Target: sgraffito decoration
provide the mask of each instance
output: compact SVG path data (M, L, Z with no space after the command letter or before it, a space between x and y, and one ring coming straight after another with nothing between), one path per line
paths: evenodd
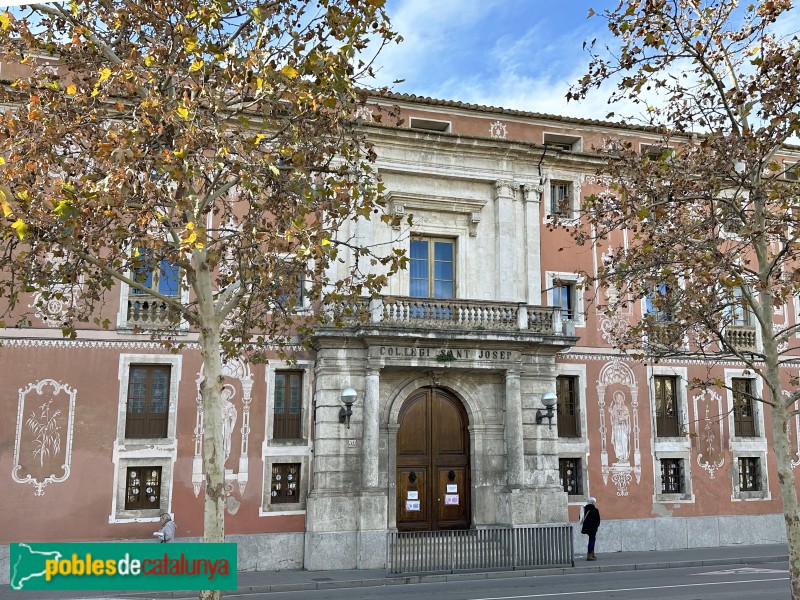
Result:
M724 439L724 423L722 405L723 399L716 391L708 389L693 397L694 418L697 429L697 464L708 473L710 478L714 479L718 470L724 466L725 460L723 443Z
M247 484L249 467L248 454L250 427L250 408L253 383L253 376L249 365L241 360L236 359L227 362L223 365L222 374L225 379L222 392L223 445L225 465L225 490L227 498L226 503L229 512L234 513L238 508L238 502L231 495L237 485L241 496L243 495ZM197 392L196 401L197 405L196 424L194 431L195 450L193 459L192 480L194 493L197 498L205 479L203 468L203 444L204 422L201 387L205 375L202 366L197 379ZM239 438L239 453L237 462L234 450L237 434ZM231 461L238 466L238 471L228 465Z
M638 409L638 388L634 374L630 367L620 360L613 360L602 368L597 384L598 403L600 415L601 460L603 481L607 486L609 477L617 489L617 496L628 496L628 488L635 476L637 485L641 479L640 431ZM606 398L607 393L611 396L611 401L607 403Z
M77 392L67 385L51 379L45 379L30 384L19 390L17 425L14 450L14 465L12 471L12 479L18 483L34 485L35 496L43 496L45 487L49 484L63 482L69 477L73 434L75 400Z

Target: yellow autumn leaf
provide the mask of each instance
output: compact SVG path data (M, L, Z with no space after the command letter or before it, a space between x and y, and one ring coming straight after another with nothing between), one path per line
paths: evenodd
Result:
M5 159L1 156L0 157L0 166L5 165L6 163Z
M187 52L192 52L197 46L198 42L198 38L196 36L192 36L183 39L183 43L184 47Z
M8 203L4 200L3 200L1 201L0 202L0 209L2 209L3 215L4 219L5 218L12 214L12 211Z
M66 90L68 95L73 95L77 94L77 87L74 85L69 85Z
M153 56L149 55L145 57L144 62L147 67L151 67L155 62L155 58Z
M27 234L28 228L27 224L21 219L17 219L11 226L15 230L17 235L20 240L24 239L25 235Z
M189 113L188 109L184 106L180 106L176 109L177 115L183 119L188 119L189 115Z
M97 83L100 83L108 79L111 75L111 70L108 68L103 68L100 72L100 78Z
M188 148L184 147L179 150L174 151L173 153L177 158L182 159L186 157L187 155L187 149Z
M194 244L197 239L197 232L193 232L188 236L187 241L189 245Z
M204 61L199 59L198 59L194 61L193 61L190 67L190 72L195 72L201 69L204 65Z
M9 13L7 11L3 11L0 15L0 26L3 30L7 29L10 25Z
M195 229L195 226L193 222L189 222L186 226L186 229L191 231Z
M274 165L270 165L269 168L273 175L278 176L280 176L280 172L278 168Z
M321 245L323 246L327 246L331 244L330 240L326 239L324 239L321 241Z
M281 69L281 73L287 77L291 79L295 78L298 74L298 72L295 68L290 65L286 65Z

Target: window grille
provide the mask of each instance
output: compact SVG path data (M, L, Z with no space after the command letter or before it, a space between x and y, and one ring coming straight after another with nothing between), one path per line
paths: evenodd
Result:
M560 479L563 490L570 495L582 495L581 474L581 466L580 459L574 458L559 458L559 465Z
M128 468L126 475L126 495L125 510L144 509L160 509L161 467L146 466Z
M572 187L570 182L554 181L550 185L550 213L554 215L569 216L571 212L571 194Z
M661 459L661 493L666 494L680 494L684 493L683 461L680 459Z
M300 463L283 463L281 464L273 464L272 468L271 497L270 501L272 504L285 503L294 503L299 502L299 497Z
M761 491L760 480L759 459L755 457L741 457L738 459L739 467L739 485L740 491Z

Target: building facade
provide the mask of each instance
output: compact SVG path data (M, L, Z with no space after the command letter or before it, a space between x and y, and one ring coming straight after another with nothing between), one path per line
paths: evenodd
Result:
M595 174L601 160L592 150L621 137L646 147L659 144L658 136L643 129L406 96L381 97L362 115L376 149L391 222L355 221L342 233L363 245L396 244L406 250L410 268L391 279L382 297L362 303L363 319L318 331L313 348L300 351L291 365L272 356L266 364L228 363L225 368L226 533L239 544L242 569L311 568L379 568L385 565L388 531L481 528L575 521L586 495L595 496L603 517L598 552L780 542L786 538L764 405L747 399L761 396L761 382L734 360L714 367L727 387L699 391L688 383L709 366L701 361L638 362L610 347L609 332L620 322L639 318L649 310L645 301L625 314L606 315L587 299L611 291L586 289L579 272L594 272L607 248L576 247L569 234L581 198L610 185ZM61 339L58 300L52 300L31 327L0 330L5 419L0 422L0 476L5 478L0 544L18 541L149 540L162 511L172 513L182 539L202 537L202 412L198 393L204 370L190 330L176 332L186 348L175 354L134 328L158 326L158 303L121 285L99 315L117 325L109 331L88 325L72 340ZM399 106L403 122L396 126L370 122L382 104ZM181 294L176 275L165 271L151 284L165 294ZM800 304L775 309L776 325L798 323ZM743 315L735 330L745 343L758 344L755 325ZM788 360L783 370L786 384L798 375L799 363ZM556 392L555 415L549 419L542 398ZM789 424L796 444L799 419Z

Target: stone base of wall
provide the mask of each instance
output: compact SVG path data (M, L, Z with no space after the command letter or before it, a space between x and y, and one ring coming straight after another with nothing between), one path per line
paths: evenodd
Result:
M603 520L598 533L595 551L599 553L665 550L743 545L776 544L787 543L783 514L761 515L642 519L636 520ZM381 568L385 567L386 537L384 532L362 532L361 537L355 532L332 534L307 534L297 532L289 533L237 535L228 536L226 541L238 543L238 571L260 571L301 569L320 570L363 568ZM10 569L10 545L0 543L0 584L8 586ZM586 554L587 537L580 534L580 526L575 522L573 532L575 555ZM182 542L199 542L201 538L177 538Z
M775 544L787 543L784 518L782 514L698 517L681 518L677 517L629 520L603 520L597 535L595 553L667 550L744 545ZM589 537L580 534L580 525L575 522L573 536L575 555L585 555Z

